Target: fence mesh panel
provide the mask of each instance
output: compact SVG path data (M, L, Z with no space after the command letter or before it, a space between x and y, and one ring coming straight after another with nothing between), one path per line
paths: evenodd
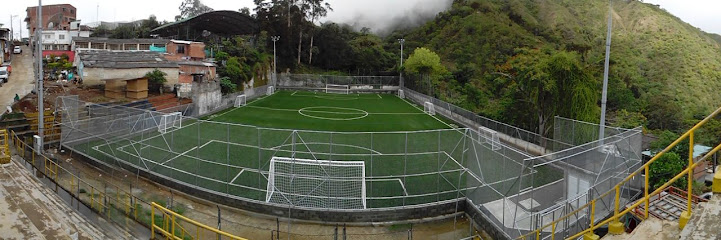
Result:
M588 200L600 196L641 165L641 130L607 128L606 139L596 141L598 127L592 124L556 117L554 125L554 139L545 138L537 134L490 119L429 96L404 88L405 97L411 102L420 105L426 102L434 103L436 113L461 124L460 128L405 132L336 132L276 129L182 117L182 129L169 129L164 135L157 131L162 113L119 106L88 103L72 97L63 97L58 100L63 121L60 125L62 130L61 145L106 165L137 169L182 183L189 187L223 194L227 197L256 202L266 202L270 161L274 157L300 158L313 160L364 161L367 208L382 209L440 204L447 200L466 199L506 235L514 237L541 226L584 206ZM286 80L293 82L303 82L305 88L329 81L340 84L368 84L382 86L397 84L397 79L387 78L350 79L307 76L310 80ZM588 226L588 218L581 214L574 220L569 219L558 231L571 234ZM638 181L633 180L623 187L623 205L638 192ZM613 210L612 199L604 196L596 207L597 215ZM480 126L498 132L499 145L485 140L484 133L477 132ZM266 94L264 89L243 92L250 99ZM235 95L223 97L224 107L232 107ZM280 76L280 85L285 80Z

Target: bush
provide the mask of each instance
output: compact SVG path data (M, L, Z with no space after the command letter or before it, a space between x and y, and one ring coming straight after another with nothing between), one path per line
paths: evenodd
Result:
M154 69L154 70L145 74L145 77L148 78L149 85L150 85L154 86L151 88L155 89L159 90L167 81L165 77L167 74L157 69Z
M224 94L230 93L235 91L237 88L237 84L233 83L230 79L229 77L222 77L220 80L221 92Z

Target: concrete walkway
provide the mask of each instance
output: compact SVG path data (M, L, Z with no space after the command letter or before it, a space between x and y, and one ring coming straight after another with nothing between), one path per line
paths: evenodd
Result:
M14 156L10 164L0 165L0 239L109 239L113 238L106 235L104 230L97 227L71 208L54 192L36 179L29 170L18 164L21 160L18 156Z
M33 59L31 49L22 45L23 53L14 55L11 65L12 67L12 72L9 78L8 83L4 83L0 88L0 112L5 112L8 106L13 104L15 95L18 94L20 98L26 95L32 91L34 87L33 66Z
M721 239L721 194L714 194L709 202L701 203L699 208L695 209L691 219L683 230L680 235L680 239Z

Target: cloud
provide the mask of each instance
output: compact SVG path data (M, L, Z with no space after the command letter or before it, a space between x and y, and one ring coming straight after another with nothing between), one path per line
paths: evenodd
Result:
M345 2L331 3L336 11L329 13L328 20L335 22L348 24L358 31L364 27L370 28L372 32L381 35L386 35L394 30L415 27L420 25L432 19L440 12L447 10L452 5L452 0L417 0L387 1L369 0L367 1L349 1Z

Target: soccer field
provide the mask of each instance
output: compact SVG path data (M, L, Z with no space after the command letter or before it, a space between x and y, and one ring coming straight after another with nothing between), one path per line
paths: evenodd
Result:
M164 133L158 132L158 126L145 122L158 122L157 118L128 117L128 121L142 122L125 131L130 133L70 145L73 149L110 164L120 161L195 186L245 199L312 208L353 209L395 207L429 203L458 198L461 191L482 186L480 179L504 189L514 186L513 177L521 173L521 165L496 152L477 135L465 129L453 129L451 125L434 116L424 113L423 109L391 94L332 94L304 91L279 91L272 95L263 97L236 108L230 108L200 120L187 118L172 124L164 125ZM311 160L304 164L272 162L273 157ZM341 166L338 161L355 162L361 166ZM476 174L469 178L467 165L477 169Z

